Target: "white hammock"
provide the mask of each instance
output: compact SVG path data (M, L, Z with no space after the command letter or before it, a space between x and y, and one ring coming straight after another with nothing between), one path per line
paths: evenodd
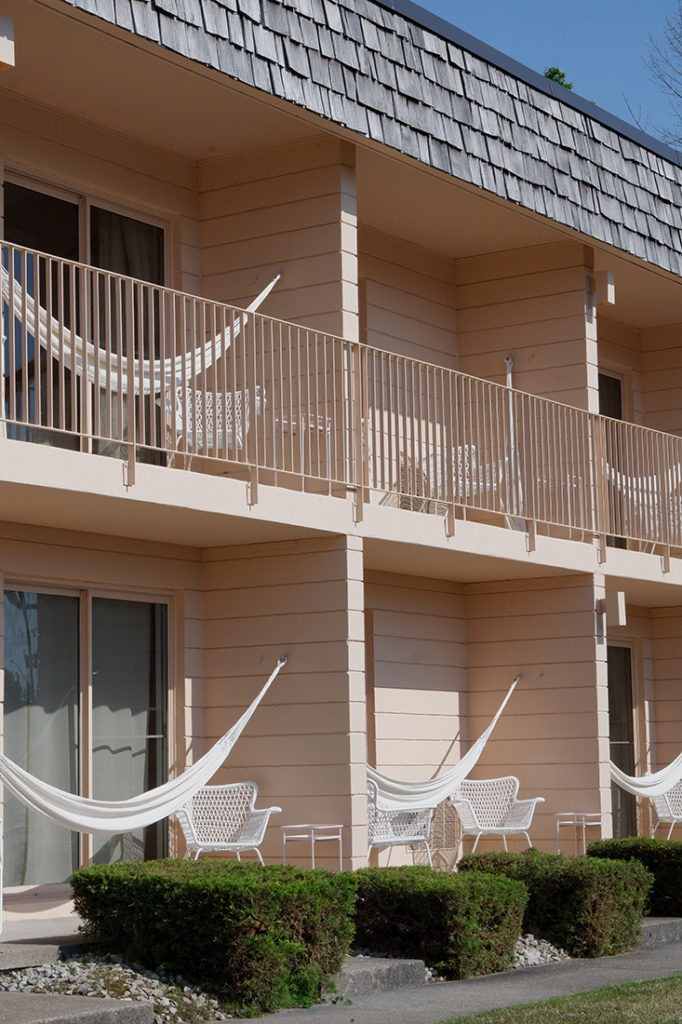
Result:
M73 831L116 834L147 826L168 816L186 804L213 775L226 758L287 659L282 656L264 686L247 709L229 731L222 736L207 753L177 778L135 797L120 801L102 801L78 796L45 783L24 770L4 755L0 755L0 779L9 791L30 809L39 813L54 823Z
M79 376L85 375L89 383L96 383L102 390L127 391L129 366L127 357L106 350L83 340L80 336L49 314L43 306L38 305L37 325L35 300L22 287L19 281L13 279L11 292L8 272L0 266L0 275L2 282L2 301L9 306L11 316L23 322L27 333L38 339L41 346ZM248 322L247 314L256 311L280 279L279 273L261 292L228 329L185 354L163 360L133 360L132 371L134 394L155 395L188 382L200 372L208 368L230 347L232 340Z
M611 779L628 792L636 796L651 798L665 794L677 784L682 778L682 752L671 764L655 773L647 774L640 777L628 776L611 761L610 765Z
M422 782L403 782L387 777L368 765L367 776L377 787L377 808L384 810L435 807L454 792L460 784L470 773L479 759L488 739L521 677L517 675L513 681L497 712L487 728L475 742L467 753L455 766L436 778Z

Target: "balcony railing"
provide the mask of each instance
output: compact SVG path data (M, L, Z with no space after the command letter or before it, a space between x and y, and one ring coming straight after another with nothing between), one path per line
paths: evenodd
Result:
M532 540L537 529L576 539L622 538L650 550L682 548L682 438L615 421L449 370L211 301L1 243L2 343L0 350L0 430L6 436L124 458L132 478L137 461L150 461L187 469L242 475L249 480L256 501L258 481L354 497L359 515L367 501L445 516L449 531L463 515L527 530Z

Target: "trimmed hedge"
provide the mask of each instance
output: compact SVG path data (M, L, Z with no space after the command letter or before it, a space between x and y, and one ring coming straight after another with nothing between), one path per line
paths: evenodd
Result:
M531 848L520 854L502 853L468 854L458 863L459 872L485 872L502 875L523 882L530 894L523 924L523 929L562 947L573 957L595 957L614 954L639 945L643 911L652 880L650 873L635 860L628 862L546 854Z
M653 887L649 896L647 913L654 916L682 917L682 842L672 840L654 839L642 837L596 841L589 844L587 851L588 856L629 861L635 859L644 865L653 875Z
M510 966L528 895L522 884L486 875L449 875L421 866L360 869L356 874L358 889L355 922L357 945L397 956L422 959L446 978L463 978L500 971Z
M284 1007L307 1005L319 1000L325 979L337 973L353 938L352 919L356 887L355 875L276 865L263 868L258 864L206 859L198 861L168 860L93 866L77 870L71 878L75 909L85 923L88 936L128 959L154 969L161 967L201 984L240 1014L262 1013Z

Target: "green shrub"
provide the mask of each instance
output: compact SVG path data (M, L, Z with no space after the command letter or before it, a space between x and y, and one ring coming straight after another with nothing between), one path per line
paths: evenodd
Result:
M363 869L357 872L358 892L355 916L356 941L359 946L398 956L421 959L447 978L463 978L500 971L510 965L528 895L523 886L506 879L483 875L467 877L436 872L426 867L405 867Z
M208 859L200 861L169 860L94 866L77 870L71 879L76 910L85 923L88 936L130 960L152 968L161 967L200 983L241 1014L271 1011L288 1006L308 1005L320 998L321 988L328 977L338 972L353 935L352 918L356 886L353 874L273 866Z
M459 863L459 871L465 873L473 871L501 874L524 883L530 893L523 924L524 929L563 948L573 957L595 957L614 954L639 945L642 916L647 894L652 882L651 874L636 861L629 862L583 857L570 857L541 853L533 848L520 854L508 853L468 854Z
M653 887L649 896L647 912L654 916L682 917L682 842L679 841L634 837L623 839L608 839L590 843L587 850L588 856L630 861L634 859L642 863L653 875Z

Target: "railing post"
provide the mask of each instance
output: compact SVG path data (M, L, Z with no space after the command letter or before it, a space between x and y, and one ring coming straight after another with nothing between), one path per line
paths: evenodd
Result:
M363 457L365 444L363 440L364 431L369 425L363 415L364 398L365 390L364 376L366 369L362 352L358 344L353 344L352 349L350 389L353 429L353 443L352 450L353 472L352 477L355 487L354 520L359 523L363 518L365 497L364 492L364 482L365 474ZM366 442L369 443L369 434Z
M606 479L607 465L605 445L604 423L600 416L590 415L592 442L591 462L592 492L594 497L592 510L594 531L598 541L598 554L600 565L606 561L606 523L607 519L606 504Z
M92 387L88 380L88 367L87 350L91 332L89 293L90 282L88 272L84 267L78 271L80 279L80 312L82 347L81 392L81 433L80 450L84 452L92 452L93 446L92 430L93 424L93 392L98 396L98 387L97 372L95 371ZM77 322L74 314L72 328L72 338L77 334ZM72 372L75 372L75 345L73 345L74 357L74 366Z
M520 475L523 481L523 493L525 497L525 519L528 551L534 551L536 546L536 487L537 447L534 440L532 409L532 396L519 395L524 409L521 419L523 434L523 443L520 447L522 462L520 469Z
M125 301L124 305L125 327L126 379L127 397L125 423L125 433L127 456L127 469L125 481L127 487L135 485L136 441L136 417L134 361L135 357L134 330L134 299L133 282L130 278L124 281L124 289Z

